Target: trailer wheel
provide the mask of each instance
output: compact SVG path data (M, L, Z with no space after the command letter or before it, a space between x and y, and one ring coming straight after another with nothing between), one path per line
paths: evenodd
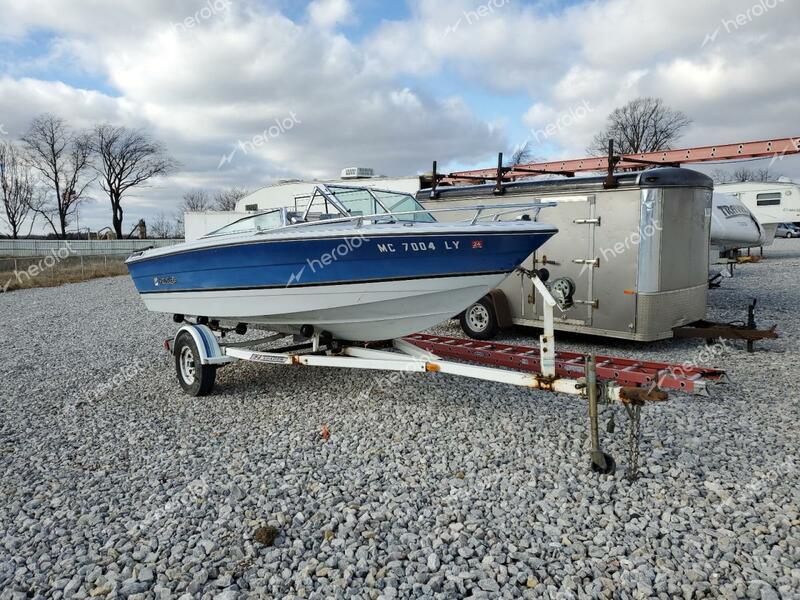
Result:
M468 307L460 317L461 328L465 334L474 339L483 340L489 340L494 338L499 328L495 308L490 298L487 296Z
M204 396L209 394L214 386L217 367L213 365L201 364L199 351L192 336L187 333L181 333L176 341L174 352L176 371L179 383L184 391L191 396Z

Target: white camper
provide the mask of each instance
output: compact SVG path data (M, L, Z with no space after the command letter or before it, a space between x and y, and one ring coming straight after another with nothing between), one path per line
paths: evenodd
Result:
M712 252L721 252L734 249L762 246L767 238L764 229L754 215L743 202L733 195L726 193L714 192L713 196L710 241Z
M731 255L740 249L763 246L766 240L766 234L764 229L749 209L734 195L714 191L712 203L709 255L709 283L715 282L721 277L729 277L733 275L731 265L737 263Z
M800 222L800 186L787 179L783 178L775 182L745 182L716 185L715 191L732 195L741 201L754 215L764 229L765 233L764 245L768 245L773 242L778 224Z

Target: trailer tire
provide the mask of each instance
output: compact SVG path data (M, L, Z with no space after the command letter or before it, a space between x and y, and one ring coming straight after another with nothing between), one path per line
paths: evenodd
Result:
M497 316L492 300L489 296L485 296L465 310L460 317L460 324L463 332L471 338L481 340L490 340L494 338L499 328Z
M182 332L178 337L175 344L174 354L176 371L179 383L184 391L188 394L195 397L208 395L212 390L215 382L216 372L216 365L201 364L199 351L192 335Z

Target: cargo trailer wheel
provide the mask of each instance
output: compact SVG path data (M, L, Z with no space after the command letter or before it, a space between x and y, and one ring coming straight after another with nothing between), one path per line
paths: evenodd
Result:
M187 333L181 333L176 341L174 352L176 371L180 385L185 392L192 396L204 396L209 394L213 388L216 374L216 366L201 364L199 351L192 336Z
M485 297L466 309L460 318L461 327L464 333L473 339L484 340L489 340L494 338L499 328L494 307L489 297Z

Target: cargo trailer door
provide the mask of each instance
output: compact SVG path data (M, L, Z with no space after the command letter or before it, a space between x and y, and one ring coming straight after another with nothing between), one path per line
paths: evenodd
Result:
M555 322L579 326L592 326L594 310L597 305L594 287L598 260L596 253L596 229L601 223L597 214L596 195L558 197L558 207L542 211L540 219L556 225L560 232L548 241L533 257L532 264L536 269L546 268L550 274L547 284L554 295L570 299L563 309L556 308ZM533 302L533 311L537 320L543 319L543 302L541 296L530 288L530 297Z

